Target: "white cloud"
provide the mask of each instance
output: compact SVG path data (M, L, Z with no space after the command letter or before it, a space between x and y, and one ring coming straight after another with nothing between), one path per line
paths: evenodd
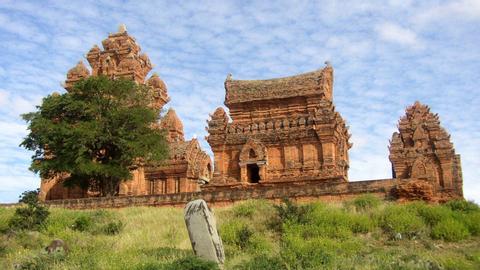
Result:
M6 102L7 104L9 93L5 90L0 89L0 106L5 106Z
M465 0L461 1L447 1L425 10L426 11L419 13L416 17L415 15L414 21L419 24L424 24L435 23L440 21L444 21L446 23L454 23L457 21L468 20L480 20L480 1L476 0Z
M382 23L376 27L376 30L382 40L408 46L417 49L424 48L422 43L417 36L415 32L409 29L405 28L393 23Z

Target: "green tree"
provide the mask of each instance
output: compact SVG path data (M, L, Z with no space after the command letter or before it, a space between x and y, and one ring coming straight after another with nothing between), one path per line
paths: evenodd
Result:
M131 179L131 169L140 163L151 161L160 161L166 157L168 149L164 134L161 130L152 127L158 120L160 111L151 107L154 96L151 88L144 85L138 85L134 82L129 80L111 80L103 76L87 78L78 82L70 92L63 94L53 94L44 98L41 106L37 106L37 111L22 115L23 119L28 122L30 132L20 145L34 152L30 169L44 178L50 178L62 172L66 176L65 185L77 185L83 188L87 188L93 185L98 186L103 196L112 196L116 194L121 181Z

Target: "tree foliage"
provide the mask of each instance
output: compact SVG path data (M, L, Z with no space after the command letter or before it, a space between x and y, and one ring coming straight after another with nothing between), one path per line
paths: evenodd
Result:
M69 93L61 94L53 94L46 97L36 111L22 115L23 119L28 123L30 132L20 145L34 152L30 169L45 178L49 178L61 173L66 177L65 185L77 185L83 188L97 186L104 196L110 196L115 194L121 181L130 179L132 167L143 161L159 161L166 157L168 148L163 132L151 126L158 121L159 111L150 107L153 97L151 88L144 85L138 85L134 82L129 80L111 80L103 76L87 78L77 83Z

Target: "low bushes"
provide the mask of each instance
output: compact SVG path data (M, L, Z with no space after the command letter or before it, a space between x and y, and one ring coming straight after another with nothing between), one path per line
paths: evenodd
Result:
M439 222L432 228L431 235L433 239L440 239L453 242L457 242L464 239L468 238L470 234L468 230L463 223L452 218L448 218Z
M381 203L381 200L373 195L369 194L365 194L358 197L354 199L351 203L355 208L358 211L364 211L374 209L378 207Z
M383 202L377 205L373 196L361 197L346 203L317 203L298 204L288 200L277 206L265 201L248 201L224 208L217 208L215 214L226 253L226 269L401 269L480 269L480 245L477 240L480 229L480 211L470 203L458 202L442 205L433 205L420 202L402 204ZM131 208L94 211L77 211L53 208L48 218L38 231L0 231L0 269L9 269L16 265L21 269L135 269L140 270L159 269L216 269L214 264L198 260L193 256L184 223L182 209L172 208ZM70 246L70 254L47 256L43 248L55 238L63 239ZM9 220L15 209L0 209L0 220Z
M8 223L8 228L12 230L39 230L40 226L42 226L46 220L49 214L49 212L47 208L39 203L38 196L39 191L38 189L34 191L29 191L23 192L20 198L19 203L25 203L26 207L16 208L14 215L11 218Z
M405 206L407 210L412 212L421 217L426 224L430 226L434 226L441 221L452 217L453 211L447 207L439 205L430 205L424 202L413 202Z
M241 252L247 252L253 254L268 253L272 249L270 241L265 235L260 232L256 230L252 229L252 227L241 221L236 220L224 224L220 227L219 232L226 249L227 255L235 254Z
M449 208L454 211L469 212L479 212L480 210L480 206L471 201L461 200L453 200L446 203L445 202L445 206Z
M21 262L14 264L14 269L29 270L48 270L53 269L55 265L61 262L66 260L66 254L62 252L56 253L48 254L44 253L36 254L32 256L25 257Z
M284 263L282 258L278 256L256 256L251 259L246 261L244 261L240 264L233 267L234 270L269 270L273 269L278 270L287 270L285 263Z
M163 268L161 269L168 270L215 270L219 269L218 265L214 262L206 261L201 259L196 256L192 255L185 257L177 260L167 265Z
M71 227L74 231L75 230L83 232L88 232L94 234L100 234L113 235L117 234L121 232L124 226L123 222L117 218L110 212L104 210L100 210L92 213L87 212L80 216L76 218Z
M415 212L411 211L406 207L402 205L391 205L386 207L386 208L380 216L379 224L382 228L391 238L400 239L404 237L411 238L415 238L425 233L426 227L421 217L417 216Z

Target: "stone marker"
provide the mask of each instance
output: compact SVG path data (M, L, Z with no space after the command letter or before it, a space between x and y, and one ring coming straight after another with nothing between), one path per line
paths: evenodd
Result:
M205 201L201 199L197 199L188 203L185 208L185 220L194 253L201 258L218 263L218 264L223 265L225 258L223 246L221 239L217 232L216 223L213 214L209 209Z

